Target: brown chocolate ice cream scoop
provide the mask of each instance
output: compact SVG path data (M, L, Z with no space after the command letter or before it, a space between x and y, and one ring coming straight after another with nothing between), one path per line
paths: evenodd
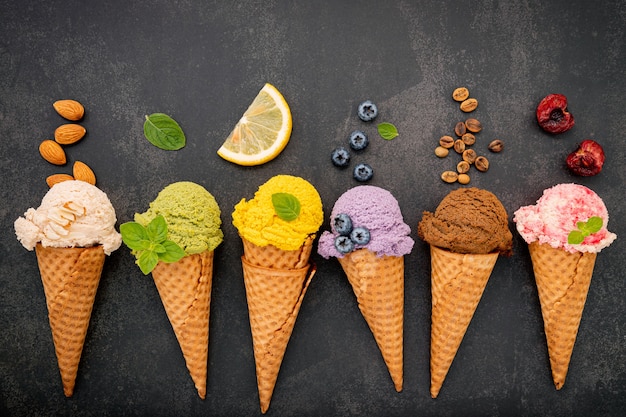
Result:
M503 205L495 195L488 191L473 187L457 189L451 192L441 201L434 214L430 212L424 212L422 220L418 223L418 236L431 245L458 253L483 254L496 252L509 257L512 253L512 236L508 224L508 215Z

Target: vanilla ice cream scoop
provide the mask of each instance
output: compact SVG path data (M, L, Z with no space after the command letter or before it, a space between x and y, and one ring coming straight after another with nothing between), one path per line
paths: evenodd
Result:
M53 186L44 197L38 209L30 208L14 222L15 231L18 239L26 249L33 250L38 242L45 247L88 247L102 244L104 252L108 255L120 247L122 241L121 236L115 229L116 218L115 211L106 194L96 187L83 181L64 181Z

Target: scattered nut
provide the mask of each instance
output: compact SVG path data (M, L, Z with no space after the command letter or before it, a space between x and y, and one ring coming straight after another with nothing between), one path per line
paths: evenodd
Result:
M486 172L489 168L489 162L486 157L482 156L478 156L475 161L474 164L478 170L482 172Z
M62 147L56 142L52 140L45 140L41 142L39 147L39 151L42 157L47 161L52 164L57 165L64 165L66 162L66 156L64 151Z
M465 122L465 123L467 130L473 133L477 133L481 131L482 129L482 125L480 121L474 118L468 118Z
M84 115L84 108L82 104L77 101L73 100L59 100L52 104L58 114L68 120L77 121L81 119Z
M71 123L69 124L64 124L58 127L55 131L55 141L60 144L67 145L75 143L84 137L86 133L86 129L82 126L78 124Z
M92 185L96 185L96 179L95 175L89 166L84 163L80 161L75 161L73 168L73 175L75 179L86 182Z
M467 173L470 169L471 168L470 163L466 162L468 161L462 160L464 161L460 161L457 165L457 171L459 174L463 174Z
M495 139L488 145L488 149L492 152L497 153L502 151L503 149L503 143L501 140L497 139Z
M458 177L457 173L453 171L444 171L441 175L441 179L445 182L449 183L453 183L457 181Z
M465 143L461 140L459 139L454 142L454 149L457 153L461 154L464 152L465 148Z
M467 88L463 87L459 87L454 90L452 96L455 101L460 102L464 101L465 100L469 97L469 92Z
M461 111L466 112L466 113L474 111L477 107L479 102L475 99L473 98L469 98L460 103L460 107Z
M460 174L458 177L458 181L459 183L464 185L469 183L470 181L470 176L464 173L465 174Z
M470 164L472 164L476 162L477 156L476 152L472 149L466 149L462 154L462 159Z
M65 174L55 174L51 175L46 178L46 182L50 188L56 184L61 182L70 180L74 180L74 179L71 175Z
M476 140L476 136L471 133L464 133L466 134L462 135L461 140L466 144L464 145L470 146L474 144Z
M445 157L449 154L449 150L448 149L441 146L438 146L435 150L435 155L440 158L444 158Z
M455 134L459 137L462 137L466 132L466 127L464 122L459 122L455 125L454 130Z
M441 146L448 149L453 147L454 146L454 142L455 140L451 136L445 135L440 138L439 143Z

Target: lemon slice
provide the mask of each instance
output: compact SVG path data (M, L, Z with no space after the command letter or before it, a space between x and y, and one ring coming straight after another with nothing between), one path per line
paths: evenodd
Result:
M223 144L217 152L224 159L239 165L250 166L263 164L275 158L285 147L289 141L292 129L292 121L290 109L282 94L271 84L266 83L252 102Z

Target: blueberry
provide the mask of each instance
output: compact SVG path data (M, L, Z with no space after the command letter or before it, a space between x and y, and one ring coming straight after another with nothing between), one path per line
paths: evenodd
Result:
M346 148L342 147L337 147L339 148L334 149L331 155L331 158L334 165L338 167L344 167L348 166L350 159L350 153Z
M346 214L342 213L337 215L334 219L333 224L334 230L340 235L344 236L348 236L352 230L352 223L351 218Z
M357 181L361 182L365 182L371 179L373 175L373 170L371 166L367 164L363 163L361 163L354 167L353 176Z
M334 245L335 243L335 247L341 254L346 254L350 252L354 249L354 242L347 236L338 236L335 240Z
M378 113L377 106L369 100L362 102L358 107L358 115L360 119L366 122L371 121L376 118Z
M368 229L364 227L355 227L350 234L350 238L355 244L360 245L366 245L370 240L370 233Z
M355 130L350 134L349 139L349 143L351 148L356 151L362 150L366 148L369 144L369 140L367 136L363 131Z

